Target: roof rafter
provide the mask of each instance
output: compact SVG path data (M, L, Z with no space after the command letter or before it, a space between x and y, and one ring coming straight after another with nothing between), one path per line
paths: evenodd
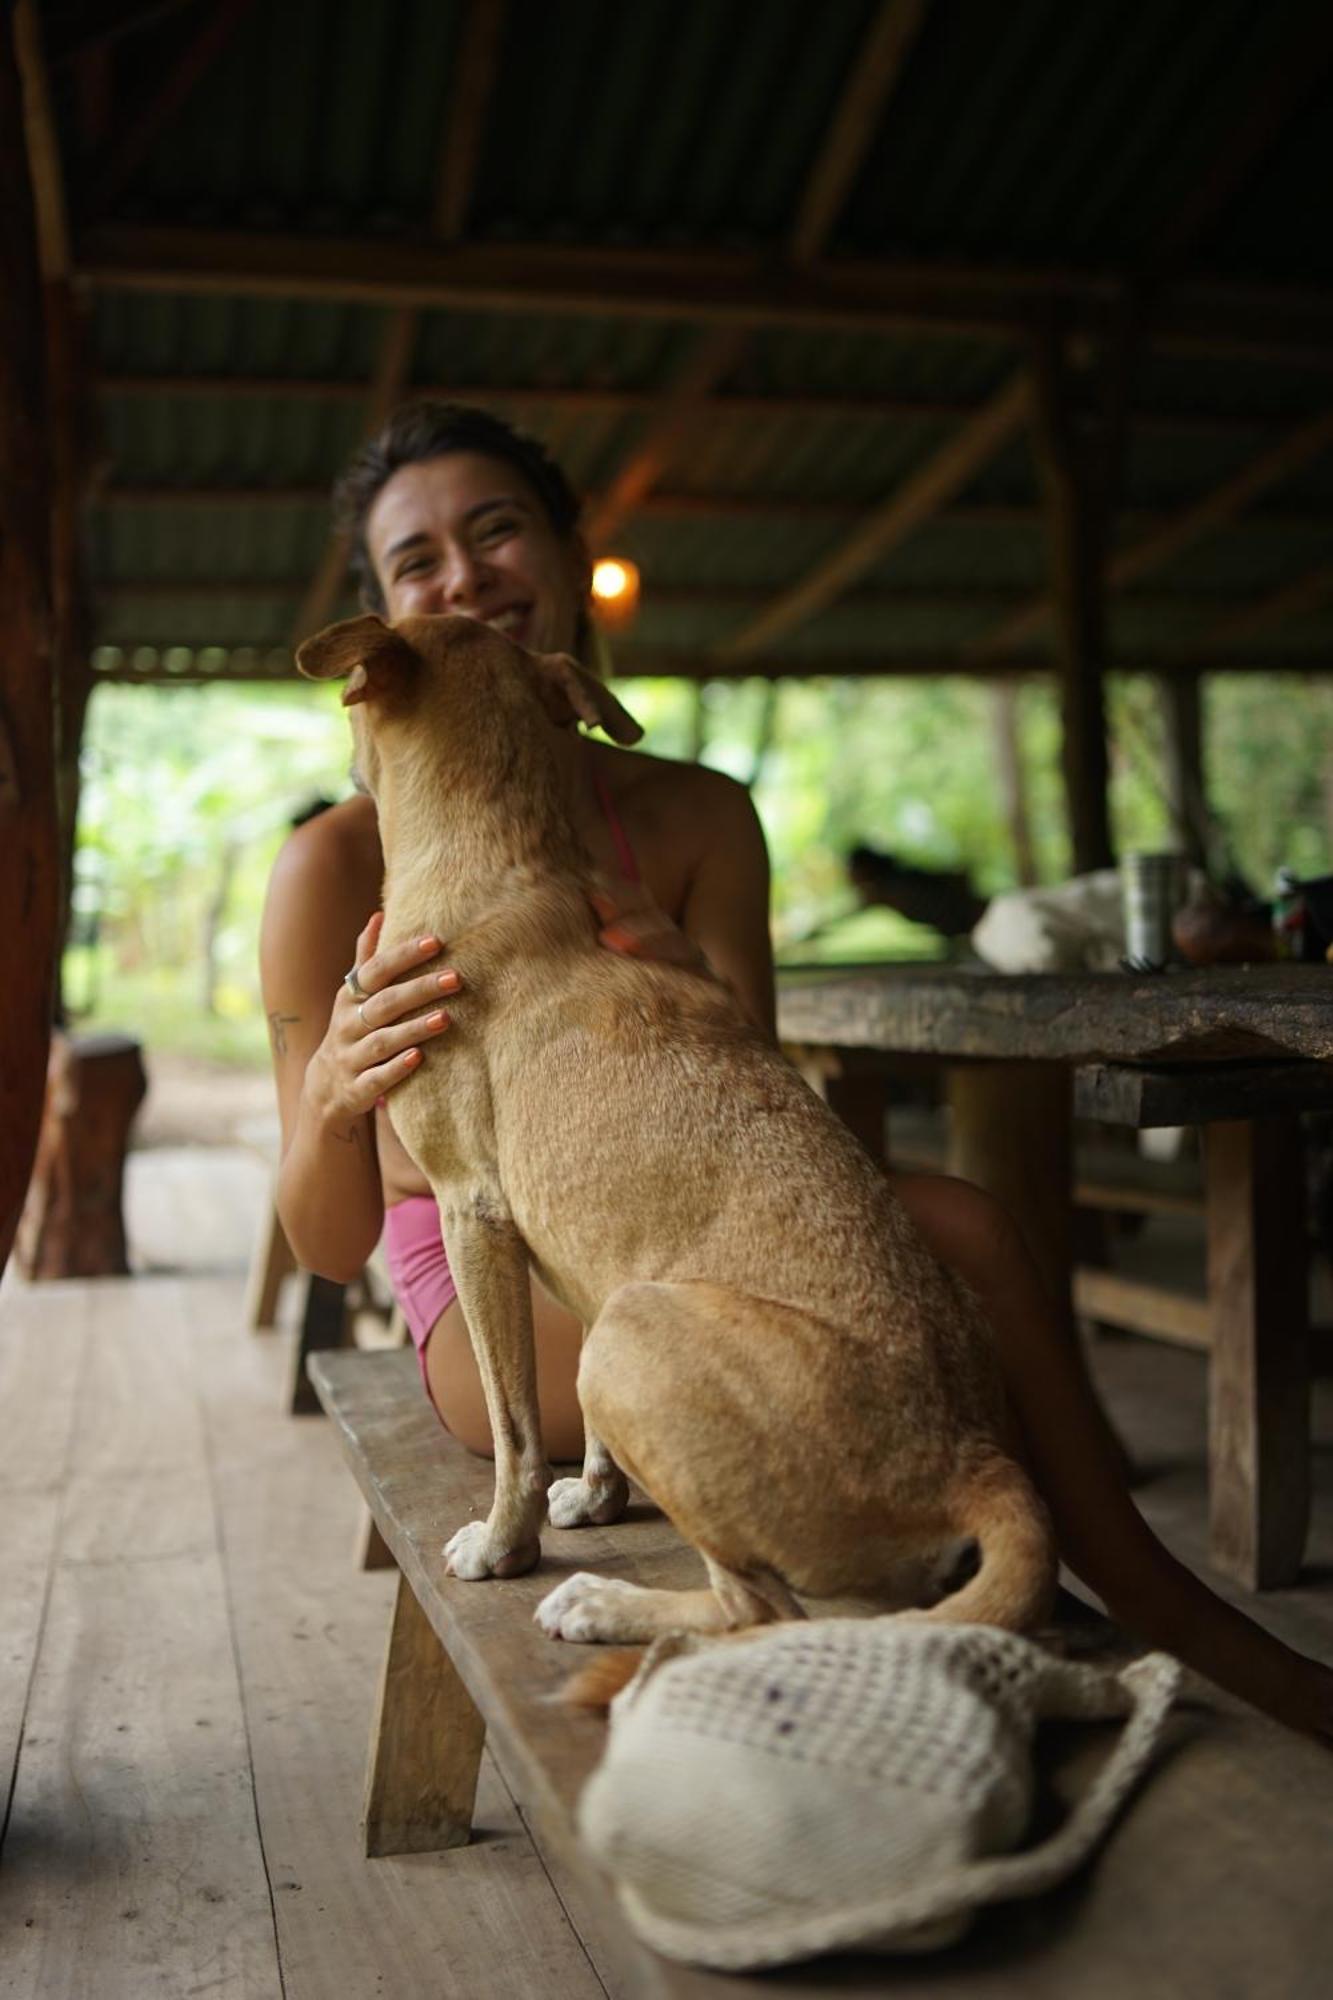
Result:
M1149 532L1108 557L1105 587L1113 593L1134 579L1162 566L1184 549L1233 521L1261 494L1333 446L1333 413L1331 409L1293 431L1203 498L1172 515ZM1046 623L1052 612L1052 599L1044 593L965 650L965 663L972 666L1003 655L1013 644L1028 639Z
M488 103L496 80L507 0L471 0L464 22L442 146L431 221L432 234L440 244L452 243L462 235L472 194ZM419 308L408 305L394 310L384 331L366 403L364 433L371 437L383 426L410 379L420 322ZM292 646L327 622L343 585L350 552L345 534L333 532L301 606L293 632Z
M874 136L876 125L895 87L930 6L930 0L883 0L849 69L847 80L800 199L788 244L788 254L795 263L806 263L822 253Z
M921 23L931 0L883 0L856 54L800 200L787 254L794 263L806 264L822 250ZM642 503L672 459L691 419L710 398L710 390L735 366L754 330L743 322L705 329L650 416L646 428L590 511L586 532L594 548L602 546Z
M108 212L127 188L161 136L226 47L239 25L255 4L255 0L220 0L204 10L202 23L148 102L123 122L121 132L108 157L99 162L87 178L100 213Z
M717 659L737 662L810 618L842 594L852 582L941 509L1028 419L1031 396L1029 373L1021 368L923 465L907 477L895 493L862 521L853 534L794 586L774 599L761 614L714 650Z

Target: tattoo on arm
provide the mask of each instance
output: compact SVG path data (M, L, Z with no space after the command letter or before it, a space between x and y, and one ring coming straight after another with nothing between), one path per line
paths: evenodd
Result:
M288 1054L287 1028L300 1021L301 1017L294 1015L285 1015L278 1011L273 1011L267 1015L271 1042L275 1056L284 1057Z

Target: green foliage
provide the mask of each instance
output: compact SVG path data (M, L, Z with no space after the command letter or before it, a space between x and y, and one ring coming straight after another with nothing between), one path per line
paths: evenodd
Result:
M265 1049L255 950L265 882L292 815L316 795L345 796L349 740L335 691L302 683L204 688L101 686L93 699L84 762L74 944L64 965L67 999L90 1020L134 1028L153 1046L259 1062ZM983 893L1013 885L1015 864L996 779L991 689L962 678L922 680L782 682L773 705L767 683L623 682L617 691L647 729L646 748L661 756L689 756L701 719L707 762L754 786L774 860L774 930L786 960L938 956L938 937L884 910L858 911L844 871L846 850L862 840L920 866L967 870ZM1208 788L1240 866L1265 893L1281 862L1309 875L1327 871L1333 688L1296 677L1214 676L1205 685ZM1164 798L1162 718L1155 685L1142 676L1110 679L1111 815L1118 850L1173 844ZM1069 865L1059 764L1059 710L1051 688L1031 683L1020 690L1018 724L1038 871L1042 881L1060 880Z

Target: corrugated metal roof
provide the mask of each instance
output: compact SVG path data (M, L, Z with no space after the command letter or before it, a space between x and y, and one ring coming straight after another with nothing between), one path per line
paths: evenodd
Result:
M828 254L1136 271L1280 78L1290 113L1191 253L1195 269L1308 285L1329 280L1333 243L1318 204L1333 167L1329 79L1299 54L1323 12L1295 0L1168 0L1128 7L1120 0L934 0L833 229ZM544 0L511 0L480 143L466 233L495 241L781 249L879 0ZM328 484L362 434L368 386L391 314L371 305L108 290L91 299L108 501L91 509L89 543L102 639L282 644L326 543ZM715 391L762 405L707 407L680 428L658 491L748 504L705 517L632 516L617 538L645 569L642 644L707 646L743 616L653 599L654 588L788 588L919 470L1022 362L1021 337L765 327L754 329ZM247 13L226 49L156 139L113 208L120 218L417 241L427 237L467 14L463 0L282 0ZM685 322L623 314L449 310L421 314L410 373L415 385L479 393L545 441L579 487L595 492L615 479L698 337ZM1142 521L1189 507L1333 400L1333 366L1162 352L1146 344L1136 358L1134 395L1141 408L1218 422L1132 429L1120 503ZM1333 452L1260 496L1243 517L1144 579L1143 602L1113 607L1113 643L1124 658L1188 639L1168 596L1271 591L1321 557L1333 508ZM954 503L867 570L860 591L1034 593L1048 571L1030 444L1016 436L969 479ZM885 633L852 604L836 607L781 643L803 655L846 645L964 648L990 613L962 602L947 614L916 602ZM204 1L148 15L109 57L117 111L145 102L208 17ZM82 9L44 8L74 209L97 206L68 43L89 31ZM1333 648L1333 607L1272 641ZM299 391L219 395L214 378L306 385ZM136 487L180 492L177 506L116 503ZM116 589L180 580L181 598ZM152 377L153 393L115 389L116 376Z

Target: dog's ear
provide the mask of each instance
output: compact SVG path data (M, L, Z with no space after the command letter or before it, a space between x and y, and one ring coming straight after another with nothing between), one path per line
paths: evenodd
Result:
M318 679L347 678L341 702L346 707L391 690L406 672L416 670L419 658L407 641L376 615L368 614L333 625L301 643L296 652L296 663L301 674Z
M642 728L605 685L567 654L538 654L533 656L538 688L551 719L558 724L566 725L580 720L592 727L601 727L615 742L625 745L636 743L643 735Z

